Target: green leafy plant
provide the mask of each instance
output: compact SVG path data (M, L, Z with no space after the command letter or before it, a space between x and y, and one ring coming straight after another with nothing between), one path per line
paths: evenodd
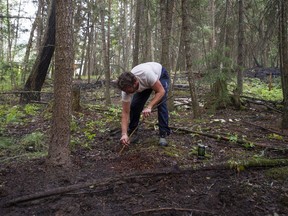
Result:
M250 96L266 100L273 101L282 101L283 97L281 86L277 83L281 83L282 82L277 81L272 85L274 86L273 88L269 90L268 85L267 83L261 81L261 80L254 78L256 79L245 79L245 81L243 84L243 91L244 95Z
M16 142L17 141L13 138L8 137L4 137L0 136L0 156L3 155L8 155L14 152L16 153L20 151L18 150L17 149L19 148L17 144L15 144Z
M255 147L255 144L252 142L247 142L244 144L243 145L246 149L250 149Z
M6 115L5 120L6 124L11 123L16 123L20 121L20 119L24 117L26 115L21 110L19 106L14 106L12 107L6 111Z
M233 135L233 134L229 136L229 141L233 143L236 143L238 140L238 135L237 134Z
M111 106L109 109L109 110L115 117L120 116L118 115L122 113L120 112L122 112L120 107L118 106Z
M90 141L94 139L96 136L96 134L88 131L85 131L84 133L86 138Z
M24 106L24 110L27 115L36 115L38 112L40 108L39 105L35 104L28 104Z
M33 132L30 134L25 135L20 141L21 144L26 151L37 152L43 151L47 150L47 146L45 141L46 136L41 132L38 131L34 132Z
M272 133L268 135L268 137L269 139L280 140L280 141L283 140L283 136L282 136L278 134Z
M77 120L75 116L72 115L72 119L70 125L70 131L72 132L76 132L78 128Z

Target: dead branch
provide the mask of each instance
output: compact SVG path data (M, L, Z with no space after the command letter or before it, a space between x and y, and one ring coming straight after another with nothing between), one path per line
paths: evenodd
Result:
M245 98L245 99L248 103L252 103L258 105L266 106L267 108L277 112L280 113L281 113L283 112L275 108L270 105L268 105L269 101L267 101L259 99L252 98L244 96L241 96L241 98Z
M270 132L273 133L277 134L281 136L287 136L287 135L277 131L273 130L270 129L256 124L249 122L241 120L244 122L244 123L252 125L259 128ZM286 139L285 141L287 141Z
M228 137L207 133L196 131L191 130L189 129L178 127L176 127L170 126L170 128L175 130L176 131L180 131L188 133L191 133L199 135L204 136L218 140L230 141L231 143L231 139ZM239 143L237 144L243 145L248 143L248 141L240 140L242 139L233 140L233 142Z

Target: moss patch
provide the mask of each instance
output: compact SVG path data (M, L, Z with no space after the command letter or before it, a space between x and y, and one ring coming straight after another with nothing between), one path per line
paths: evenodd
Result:
M288 166L284 166L286 167L274 168L270 169L265 172L265 175L268 177L278 180L287 180L288 178Z

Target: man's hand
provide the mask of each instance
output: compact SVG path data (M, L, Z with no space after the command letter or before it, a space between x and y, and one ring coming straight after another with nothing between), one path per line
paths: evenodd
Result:
M145 108L142 112L143 116L145 117L149 117L151 115L152 109L149 107Z
M128 137L127 133L123 133L125 134L122 134L122 136L120 140L121 144L125 145L129 145L130 143L129 137Z

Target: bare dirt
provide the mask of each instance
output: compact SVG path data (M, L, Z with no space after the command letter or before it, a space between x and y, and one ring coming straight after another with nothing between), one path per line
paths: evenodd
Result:
M179 115L171 114L170 124L173 128L173 132L169 137L169 147L165 148L157 145L158 140L156 122L156 116L141 124L138 133L140 143L133 143L120 154L122 147L119 143L120 133L119 116L106 125L107 130L100 132L95 126L96 136L89 148L81 146L74 148L71 154L72 166L69 170L58 168L51 170L46 167L45 158L29 160L16 160L0 165L0 215L11 216L23 215L88 216L103 215L108 216L149 215L208 215L244 215L267 215L275 216L288 214L288 172L284 162L288 155L287 151L288 137L286 132L279 129L281 114L260 105L252 105L245 110L239 111L229 108L217 111L213 114L203 113L202 119L198 120L192 119L190 110L177 111ZM26 133L36 127L47 131L47 123L40 120L29 125L11 129L11 135ZM98 110L85 109L81 113L75 114L76 118L83 119L78 124L84 124L85 119L101 119L104 113ZM199 142L206 146L206 156L203 160L197 157L197 148ZM240 141L244 139L251 142L244 145ZM279 165L271 164L270 161L277 161ZM196 130L201 133L188 133ZM259 163L248 163L254 161ZM260 160L265 159L265 163Z

